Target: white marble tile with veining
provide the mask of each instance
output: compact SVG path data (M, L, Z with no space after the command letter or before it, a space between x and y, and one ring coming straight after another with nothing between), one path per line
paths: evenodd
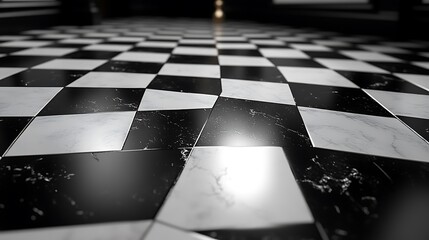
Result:
M30 88L16 87L0 87L0 116L4 117L21 116L34 116L63 88L53 87L34 87Z
M9 156L34 155L52 154L108 151L121 150L136 112L110 112L108 113L98 113L84 114L36 117L12 146L6 155Z
M340 112L302 107L298 107L313 144L316 147L351 152L373 155L412 160L429 162L429 144L417 135L405 125L395 118L391 118Z
M107 60L103 60L83 59L56 59L49 61L33 67L35 69L50 69L69 70L92 70L98 67L107 62Z
M262 57L234 56L230 56L222 55L220 56L219 57L219 62L221 66L257 66L266 67L275 66L267 59Z
M279 69L282 74L288 82L292 82L299 83L321 85L332 86L343 87L356 88L360 88L349 80L338 73L332 70L328 69L315 68L295 67L279 67Z
M157 219L163 222L188 230L241 229L265 228L291 224L312 223L313 218L296 182L282 148L278 147L199 147L194 149L178 181L167 200L162 207Z
M170 54L162 53L142 52L124 52L113 58L113 60L118 61L142 62L163 63L167 61L170 56Z
M139 111L165 110L170 110L193 109L204 109L213 107L218 97L213 95L200 94L192 93L188 93L169 91L147 89L144 94L139 107Z
M429 119L429 95L421 95L415 94L394 92L374 90L368 90L367 88L366 92L395 115L414 117L418 118Z
M154 224L150 229L144 239L145 240L216 240L214 239L194 232L190 232L181 230L159 223L154 223Z
M182 55L186 55L205 56L216 56L218 55L218 51L216 48L198 47L187 47L181 46L179 47L178 47L173 50L173 54Z
M220 78L221 74L220 73L220 67L219 65L197 64L174 64L168 63L163 66L159 72L159 75L181 76L194 77L219 78Z
M77 80L68 85L67 87L80 87L103 88L146 88L155 77L155 74L134 73L118 72L90 72Z
M282 58L301 59L306 59L310 58L308 55L303 52L299 50L293 49L270 48L269 48L261 48L263 49L259 49L259 50L264 57L271 58Z
M336 70L351 71L361 72L380 73L388 73L387 71L365 62L355 60L337 59L324 59L320 58L315 60L326 67Z

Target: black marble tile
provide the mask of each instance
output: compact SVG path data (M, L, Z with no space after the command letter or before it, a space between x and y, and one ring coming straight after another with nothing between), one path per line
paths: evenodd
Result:
M220 79L210 78L185 77L175 76L163 76L157 75L147 88L154 89L173 91L181 92L200 93L205 94L220 95L222 91Z
M42 110L38 115L56 115L69 114L92 113L102 112L123 111L137 111L145 89L111 89L103 88L105 89L87 88L65 88L53 98Z
M345 77L353 82L360 87L365 89L369 89L389 91L409 93L420 94L429 94L429 92L417 86L390 74L370 73L358 72L336 71Z
M0 81L0 86L28 87L64 87L81 77L85 75L88 71L68 70L47 70L32 69L19 73L4 79Z
M170 53L172 52L174 48L164 48L148 47L135 47L128 51L137 52L149 52L166 53Z
M279 70L275 67L247 67L225 66L221 66L221 77L224 78L236 79L245 80L252 80L270 82L286 83L287 82Z
M428 141L429 141L429 119L424 119L408 117L400 116L398 117L417 133Z
M229 55L246 56L262 56L262 54L257 50L249 50L231 49L219 49L219 55Z
M109 62L97 68L95 71L112 72L120 72L141 73L149 73L154 74L158 73L162 66L162 64L156 63L145 63L137 62L115 61L109 61Z
M38 65L53 59L52 57L26 56L6 56L0 58L0 67L32 67L36 65Z
M214 44L200 44L184 43L180 43L179 41L178 47L193 47L208 48L216 48L216 45Z
M407 63L401 63L381 62L368 62L371 64L388 71L394 73L401 73L416 74L420 74L429 75L429 70Z
M295 59L275 58L269 58L270 61L277 66L281 66L298 67L307 67L322 68L326 68L314 60L306 59Z
M87 59L110 59L118 55L119 53L120 52L102 51L87 51L81 50L83 51L78 51L67 55L62 58Z
M166 149L190 147L194 146L201 131L210 113L211 109L198 109L194 110L180 110L158 111L137 112L130 131L124 146L124 150L137 149Z
M429 61L429 58L427 57L421 56L417 54L411 54L393 53L387 53L389 54L385 54L405 61L411 61L409 62L416 61Z
M189 150L111 152L21 157L8 157L1 160L0 168L0 230L6 230L54 226L119 221L140 220L154 218L170 189L183 168Z
M197 144L199 146L284 146L294 148L298 148L302 146L310 145L310 141L300 115L296 107L294 106L276 104L226 98L219 98L213 110Z
M18 117L0 117L0 155L1 157L15 139L30 121L31 119L32 118Z
M326 109L336 111L347 112L371 115L384 116L392 116L389 112L380 105L364 92L360 89L336 87L302 84L290 83L289 85L298 106Z
M198 232L208 236L214 239L221 240L322 240L318 231L314 224L299 224L295 225L265 229L234 230L222 230L204 231Z
M412 237L419 234L423 236L428 233L426 224L429 216L429 164L425 163L402 160L320 149L309 149L305 151L292 152L285 148L285 151L295 176L303 192L316 221L321 223L330 240L353 240L426 239ZM399 234L406 234L397 238L393 237Z
M348 57L337 52L330 52L312 51L302 51L306 54L313 58L325 58L342 59L352 59Z
M202 56L182 55L171 55L167 62L170 63L177 63L196 64L210 64L217 65L219 64L218 57L212 56Z

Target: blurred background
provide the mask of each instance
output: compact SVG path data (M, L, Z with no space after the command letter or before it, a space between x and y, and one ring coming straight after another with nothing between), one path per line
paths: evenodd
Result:
M319 27L337 31L367 34L387 35L399 38L408 38L412 37L427 38L429 33L429 0L224 0L224 9L228 19L256 20L257 21L309 27ZM212 18L214 9L214 0L0 0L0 33L8 33L54 25L87 25L99 23L102 19L137 16L191 17L195 18Z

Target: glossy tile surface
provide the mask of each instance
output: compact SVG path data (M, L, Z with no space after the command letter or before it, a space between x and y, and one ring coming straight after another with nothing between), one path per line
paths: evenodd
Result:
M33 29L14 35L0 36L0 239L67 239L98 240L104 239L161 240L427 240L429 217L429 98L429 42L417 40L395 40L374 36L352 35L323 30L253 22L229 21L214 25L209 20L193 19L136 18L108 20L96 26L57 26L47 29Z

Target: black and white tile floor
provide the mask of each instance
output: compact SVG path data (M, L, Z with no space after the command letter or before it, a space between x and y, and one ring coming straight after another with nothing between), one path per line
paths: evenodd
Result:
M399 42L368 36L348 36L332 32L241 22L233 22L214 27L209 21L154 19L127 19L106 22L98 26L76 27L61 26L45 30L31 30L15 36L0 36L0 222L0 240L34 239L103 240L112 239L143 240L281 240L428 239L429 203L429 42L415 41Z

